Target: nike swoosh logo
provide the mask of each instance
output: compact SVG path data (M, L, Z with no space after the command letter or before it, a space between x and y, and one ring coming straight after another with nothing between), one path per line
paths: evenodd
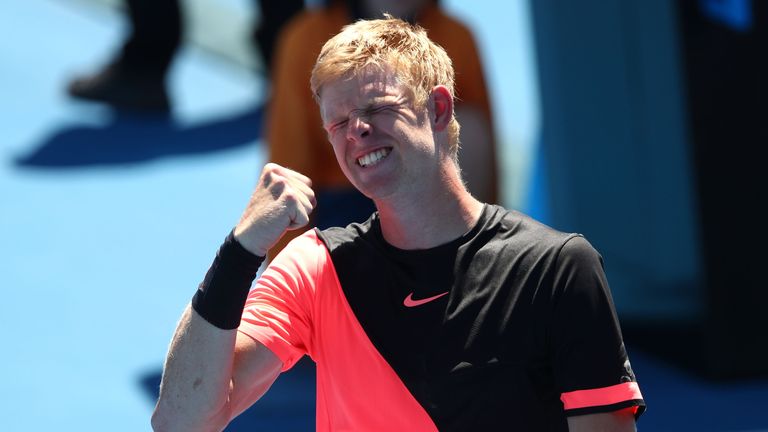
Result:
M413 293L409 294L404 300L403 304L407 307L416 307L430 302L444 296L448 294L448 292L446 292L430 297L416 300L412 299Z

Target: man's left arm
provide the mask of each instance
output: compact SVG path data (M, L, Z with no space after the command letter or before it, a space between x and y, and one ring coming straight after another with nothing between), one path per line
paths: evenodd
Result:
M563 244L558 254L554 280L552 320L550 324L551 343L554 378L571 431L633 431L635 420L644 410L645 404L627 355L600 255L582 236L574 235Z

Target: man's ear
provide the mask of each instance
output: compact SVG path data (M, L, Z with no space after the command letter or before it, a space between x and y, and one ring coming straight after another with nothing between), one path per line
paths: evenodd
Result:
M430 114L432 118L430 119L434 126L434 130L438 131L442 131L446 129L452 118L453 112L453 97L448 88L443 85L438 85L433 88L430 97L433 110Z

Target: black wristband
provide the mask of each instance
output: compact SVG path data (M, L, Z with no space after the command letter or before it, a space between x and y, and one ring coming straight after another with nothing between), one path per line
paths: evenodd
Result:
M212 325L225 330L236 329L239 325L244 306L252 283L265 257L257 256L247 250L234 238L234 229L226 238L192 300L192 307L201 316Z

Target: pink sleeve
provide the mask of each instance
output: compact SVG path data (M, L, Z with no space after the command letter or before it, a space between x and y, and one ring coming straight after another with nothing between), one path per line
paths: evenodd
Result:
M636 401L641 402L643 398L637 382L626 382L606 387L591 389L580 390L562 393L561 398L565 411L568 411L606 406L622 405L633 406L635 414L642 408L629 402Z
M305 354L312 351L313 336L312 313L318 278L318 259L325 256L325 247L318 238L314 230L310 230L295 239L274 259L256 282L249 294L238 330L263 344L275 354L283 363L282 371L288 370Z

